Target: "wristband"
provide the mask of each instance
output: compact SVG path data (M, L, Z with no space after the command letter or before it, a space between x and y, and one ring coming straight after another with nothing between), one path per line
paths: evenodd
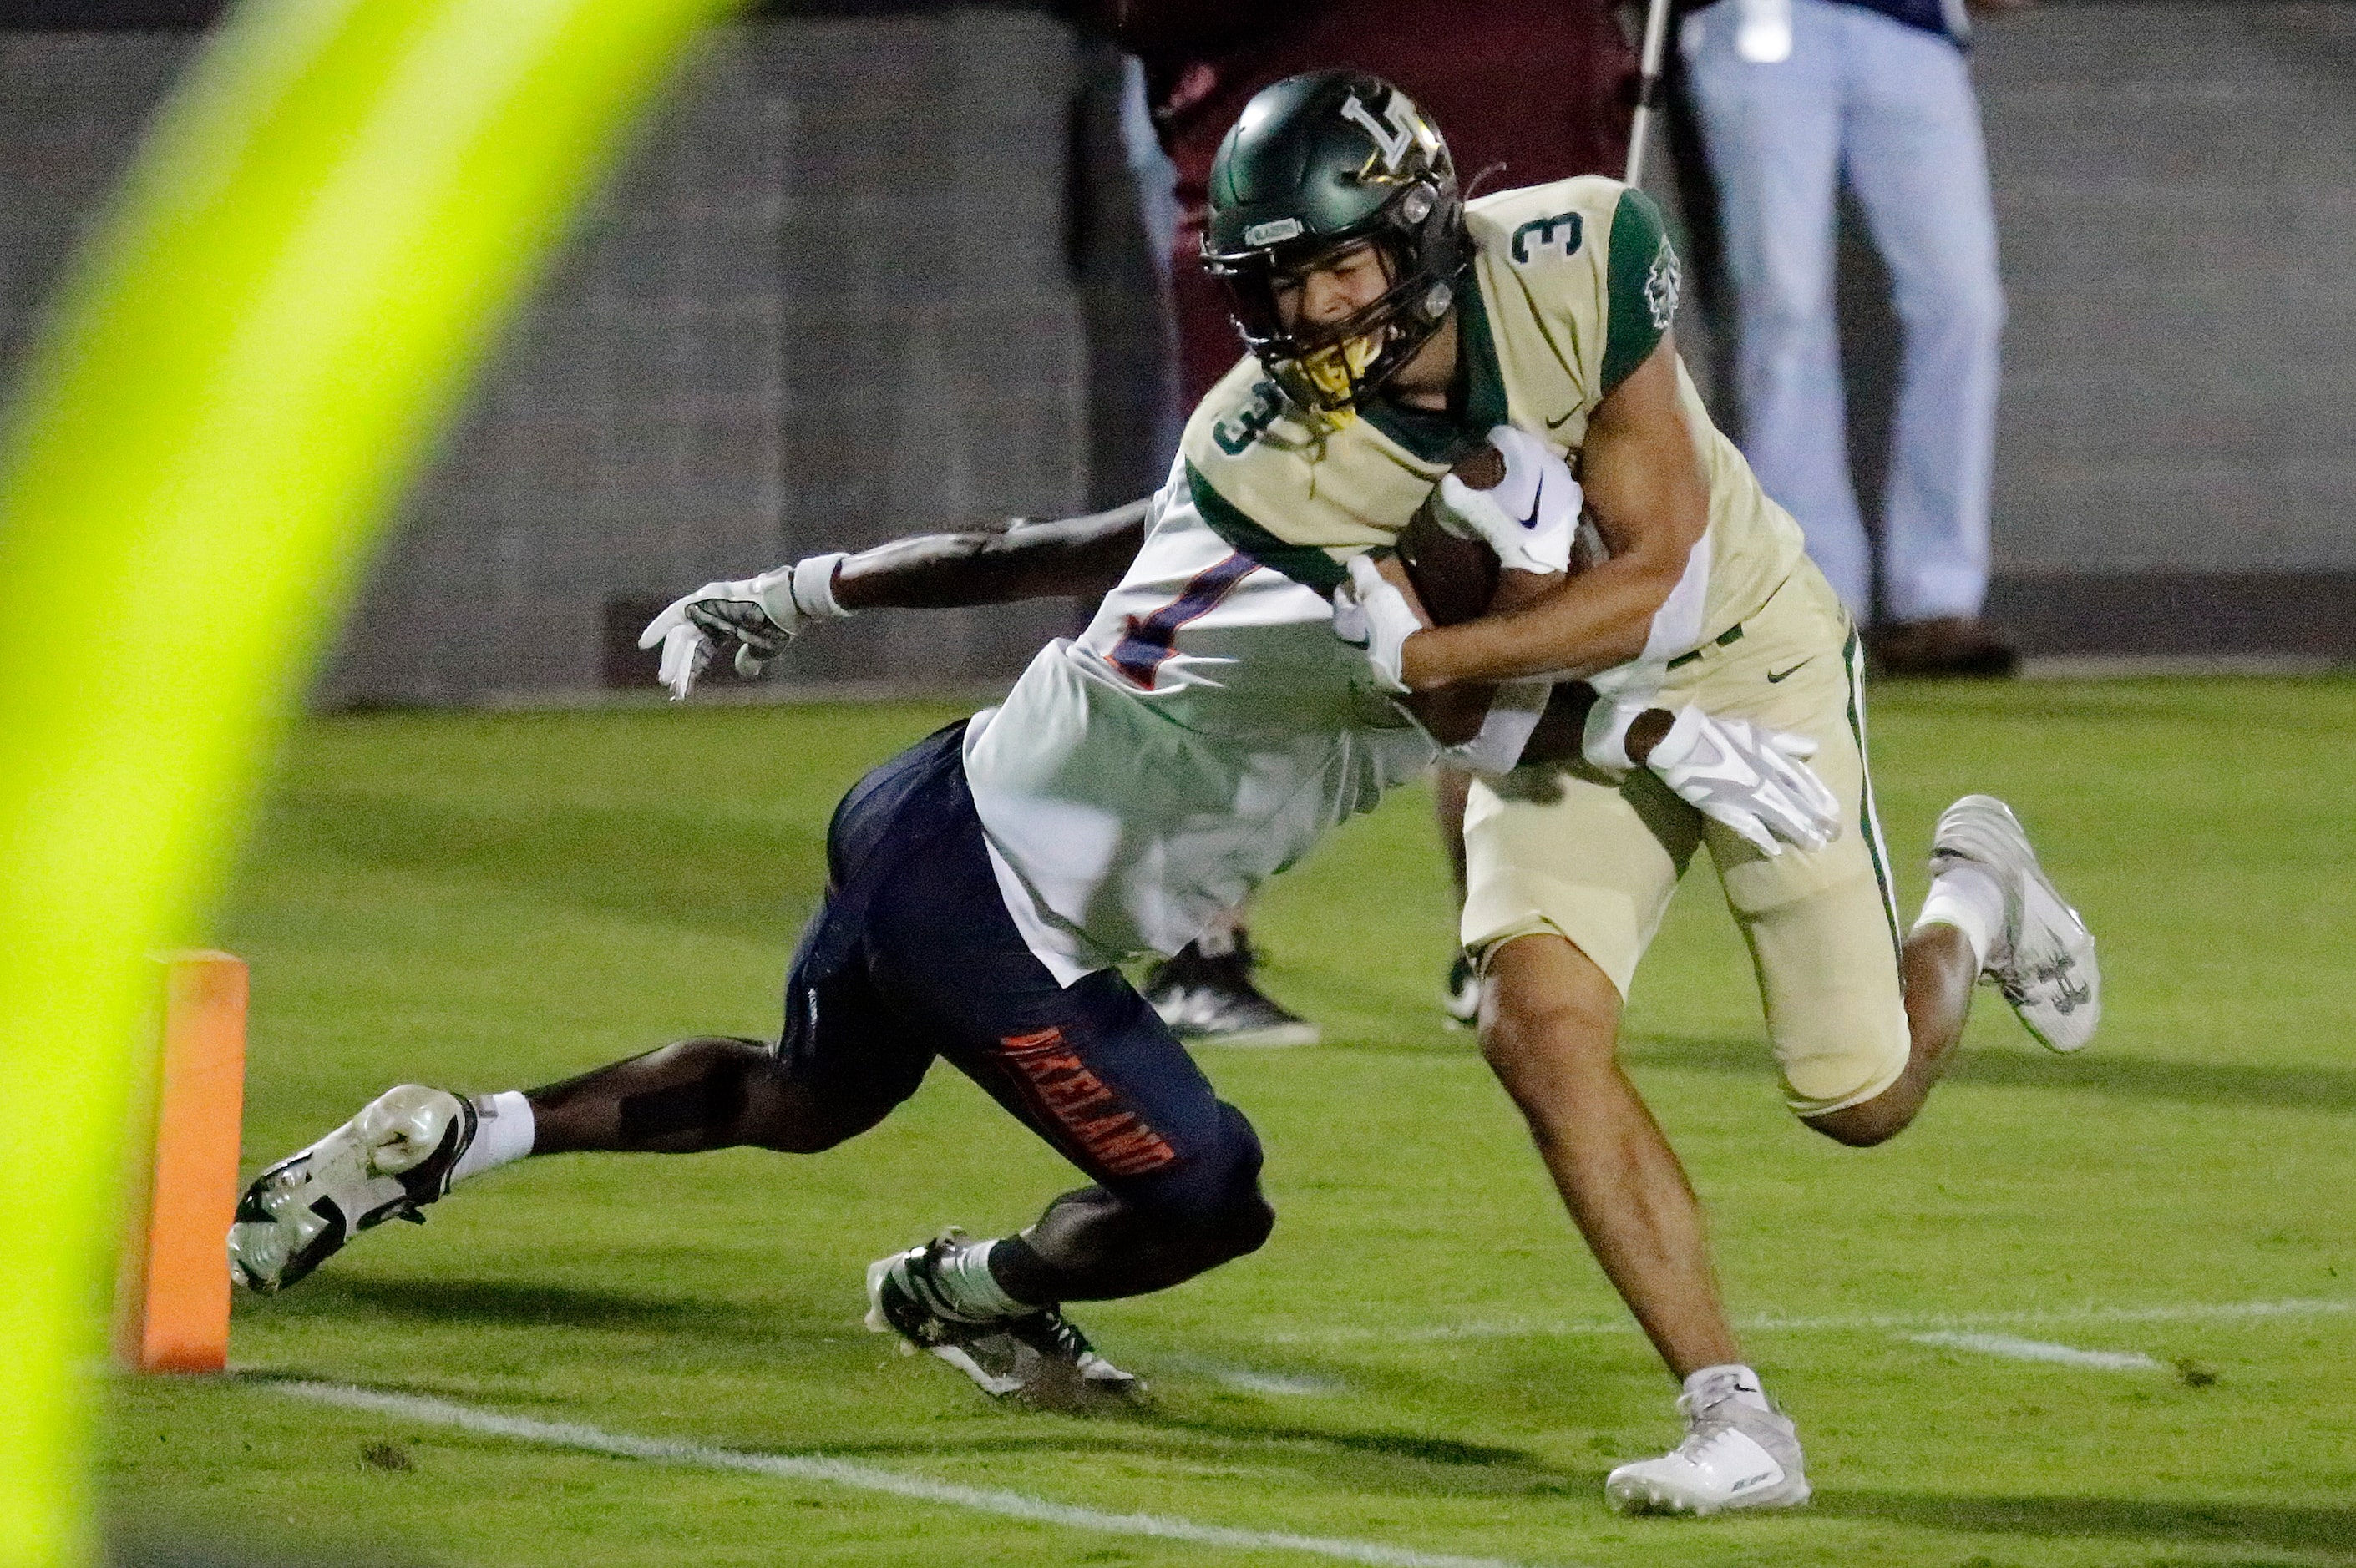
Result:
M1583 727L1581 755L1590 764L1617 779L1638 766L1626 753L1626 737L1634 721L1648 709L1642 701L1614 701L1607 697L1599 697L1590 707Z
M1688 703L1677 710L1670 729L1652 749L1644 765L1658 773L1664 773L1683 763L1690 757L1711 721L1708 715L1697 704Z
M833 583L837 570L849 552L835 552L803 559L793 565L789 592L795 607L805 618L849 618L855 613L842 607L835 598Z

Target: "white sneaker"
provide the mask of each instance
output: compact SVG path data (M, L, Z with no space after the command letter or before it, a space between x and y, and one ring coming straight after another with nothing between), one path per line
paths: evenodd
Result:
M474 1136L479 1113L470 1102L445 1091L411 1084L391 1089L328 1136L266 1169L245 1189L227 1238L232 1280L260 1293L273 1293L305 1276L359 1232L397 1217L423 1222L421 1208L446 1193L452 1171Z
M1778 1409L1762 1409L1738 1397L1741 1392L1762 1397L1755 1383L1744 1388L1741 1371L1730 1367L1700 1373L1676 1403L1687 1424L1687 1435L1676 1449L1663 1457L1622 1465L1612 1471L1605 1483L1607 1502L1618 1512L1708 1515L1732 1509L1800 1506L1811 1496L1794 1423Z
M2019 819L2002 802L1983 794L1957 799L1942 816L1935 830L1931 869L1934 877L1953 862L1966 862L1986 869L1995 878L2005 895L2006 921L1985 959L1984 974L1997 984L2025 1026L2042 1044L2059 1052L2077 1051L2092 1040L2101 1016L2101 984L2094 941L2083 918L2062 898L2044 872Z

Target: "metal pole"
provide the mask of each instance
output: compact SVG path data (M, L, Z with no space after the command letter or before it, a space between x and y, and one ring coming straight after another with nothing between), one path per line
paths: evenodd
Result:
M1671 0L1649 0L1640 54L1639 94L1632 123L1625 184L1641 187L1652 126L1659 96Z

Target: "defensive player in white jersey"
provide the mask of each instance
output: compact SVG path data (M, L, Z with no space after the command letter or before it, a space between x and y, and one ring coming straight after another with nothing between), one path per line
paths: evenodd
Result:
M693 1038L544 1088L474 1096L403 1084L252 1182L229 1237L236 1277L264 1292L293 1285L362 1230L419 1211L458 1182L524 1156L592 1150L686 1152L743 1145L814 1153L866 1130L914 1092L937 1055L961 1069L1089 1178L1018 1236L976 1242L952 1231L869 1269L870 1324L956 1365L989 1392L1054 1400L1126 1392L1136 1381L1093 1350L1059 1306L1162 1289L1259 1246L1274 1218L1258 1185L1261 1150L1245 1116L1219 1100L1168 1028L1112 965L1135 952L1170 952L1389 786L1426 772L1449 737L1460 763L1501 770L1530 746L1576 749L1580 723L1543 725L1550 688L1412 699L1381 690L1362 648L1337 639L1329 599L1238 553L1202 521L1182 472L1149 506L996 533L917 538L853 556L830 555L685 595L648 629L668 682L684 696L718 642L737 645L740 665L770 654L805 623L868 607L957 604L1110 591L1085 635L1044 649L1001 706L940 731L871 773L842 800L829 831L829 891L793 957L780 1039ZM1688 770L1663 775L1742 833L1820 842L1834 815L1772 736L1701 722L1704 751L1751 758L1751 790ZM1562 572L1576 524L1576 485L1558 458L1521 452L1506 482L1554 492L1536 530L1505 523L1497 539L1533 577Z
M1596 1256L1681 1383L1687 1438L1669 1456L1620 1467L1606 1484L1618 1507L1697 1512L1804 1502L1809 1491L1796 1435L1740 1357L1714 1282L1698 1206L1675 1156L1614 1057L1622 1005L1674 887L1696 849L1707 845L1751 953L1789 1104L1809 1126L1847 1145L1875 1145L1910 1124L1958 1041L1976 979L1994 979L2038 1039L2066 1051L2090 1040L2100 1008L2094 944L2001 802L1966 795L1943 815L1933 840L1933 889L1911 933L1901 935L1868 774L1857 634L1784 514L1708 419L1674 350L1679 265L1650 199L1613 180L1586 176L1461 202L1440 134L1404 96L1380 80L1338 72L1295 78L1258 96L1231 132L1212 174L1205 249L1251 351L1194 412L1182 447L1198 509L1240 549L1313 587L1346 584L1367 613L1375 666L1402 694L1554 675L1682 713L1709 713L1804 736L1843 814L1837 837L1785 851L1726 829L1629 766L1631 702L1598 704L1580 759L1538 760L1472 788L1465 821L1469 882L1462 939L1488 978L1482 1041ZM1570 456L1607 558L1517 609L1445 627L1424 627L1371 559L1431 499L1462 518L1483 508L1451 469L1480 441Z

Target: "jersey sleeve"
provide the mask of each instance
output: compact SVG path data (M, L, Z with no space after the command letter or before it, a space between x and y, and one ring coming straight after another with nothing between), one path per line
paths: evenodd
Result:
M1679 298L1681 265L1657 205L1641 190L1629 187L1618 198L1611 226L1604 280L1604 352L1601 376L1601 395L1607 395L1650 357L1673 323Z
M1203 522L1233 549L1254 561L1321 593L1330 593L1346 579L1345 571L1327 549L1286 542L1222 495L1190 461L1184 470L1190 498Z

